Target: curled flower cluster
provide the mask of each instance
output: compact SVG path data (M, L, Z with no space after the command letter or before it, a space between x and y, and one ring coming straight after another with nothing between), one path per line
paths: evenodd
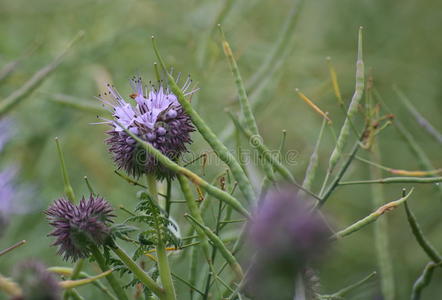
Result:
M35 261L29 261L19 265L15 270L14 278L19 285L22 291L22 295L14 297L11 300L61 300L61 289L56 278L52 274L48 272L43 264Z
M100 98L111 110L115 119L104 121L113 128L106 133L110 136L106 142L117 166L133 176L138 177L142 174L153 174L159 179L169 178L175 176L153 157L147 153L139 144L123 130L127 129L132 133L159 150L170 159L176 161L187 148L186 144L191 143L190 133L195 130L189 116L184 112L175 95L169 89L160 83L158 88L151 86L149 91L143 84L141 78L134 78L130 81L134 92L130 96L135 103L128 102L109 84L108 91L105 96L109 95L113 98L112 102L104 100L100 94ZM182 88L186 96L191 95L195 90L188 92L192 80L188 79Z
M289 299L293 288L295 279L311 261L323 253L326 248L331 233L324 220L312 211L303 198L297 196L299 190L290 186L281 186L281 187L269 190L249 223L247 240L254 257L253 261L250 261L251 267L250 275L247 281L247 289L258 299ZM271 297L278 294L277 298ZM268 280L271 276L272 280Z
M78 205L74 205L69 201L63 198L57 200L45 212L48 217L49 222L55 229L48 235L56 237L56 241L52 244L59 247L58 254L63 255L65 260L70 260L75 261L80 258L85 258L90 254L89 246L94 245L98 246L104 245L109 241L110 233L109 223L111 223L114 216L112 207L107 201L100 197L95 197L91 195L89 199L83 198Z

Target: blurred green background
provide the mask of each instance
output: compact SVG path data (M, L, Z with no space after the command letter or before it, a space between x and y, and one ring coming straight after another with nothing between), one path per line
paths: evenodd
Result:
M37 48L0 87L0 99L17 89L37 70L58 54L80 29L85 31L85 37L75 45L61 65L39 89L9 114L18 130L0 158L1 167L14 163L21 167L20 182L34 186L34 190L29 200L34 209L30 215L14 217L5 237L0 240L0 249L25 238L28 244L4 258L0 258L0 273L8 274L16 263L30 257L39 259L50 265L66 265L49 245L53 241L45 235L50 230L41 211L63 193L63 185L53 137L60 137L72 183L77 195L88 193L82 177L87 175L95 189L115 205L123 204L130 208L134 208L136 188L129 185L113 173L114 166L103 142L105 126L92 125L98 113L74 109L54 102L57 94L72 96L96 105L94 97L105 89L105 83L113 82L123 96L131 93L127 78L139 74L148 80L155 79L152 64L155 60L149 37L155 35L164 57L178 72L190 73L201 89L194 101L195 107L215 131L221 133L230 122L223 109L231 106L236 91L229 67L221 48L219 34L212 27L225 1L178 0L108 1L0 0L0 66L12 61L37 44ZM325 58L330 55L337 71L344 99L348 102L353 92L358 26L364 26L364 57L367 73L373 74L374 84L397 118L403 122L426 152L435 167L442 167L441 146L420 128L398 100L392 88L395 83L401 88L425 117L438 129L442 129L442 88L442 41L440 37L442 3L438 1L329 0L325 1L306 1L294 33L294 43L281 68L264 84L256 114L260 129L267 145L277 149L282 130L287 129L287 149L297 151L297 164L290 166L298 179L302 179L321 124L321 119L295 95L294 88L299 88L332 117L335 130L339 129L344 117L333 94ZM244 79L250 78L273 49L293 1L236 0L221 23L236 56ZM368 227L336 244L320 269L322 287L325 292L333 292L377 269L372 228ZM398 299L407 299L413 283L428 260L411 235L404 212L402 207L387 215ZM337 228L342 228L372 212L370 186L350 186L339 188L324 208ZM410 203L429 239L442 251L441 194L430 185L417 186ZM394 127L390 126L380 136L382 164L393 168L419 170L419 163L401 139ZM320 175L314 189L319 189L334 142L332 133L328 130L320 152ZM423 295L423 299L438 299L442 293L440 270L436 270L433 282ZM369 175L366 165L354 161L345 179L367 179ZM374 299L378 284L372 284L350 295L348 299ZM385 202L399 198L402 185L385 185ZM194 133L193 151L200 153L210 148ZM79 289L88 299L97 291L87 287ZM206 177L211 179L220 166L209 166ZM186 274L186 264L176 263L176 271ZM175 218L182 220L182 209L176 209ZM201 172L197 164L191 169Z

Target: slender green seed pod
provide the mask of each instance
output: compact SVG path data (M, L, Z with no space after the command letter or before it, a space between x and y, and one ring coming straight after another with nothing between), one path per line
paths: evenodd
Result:
M233 175L238 182L239 188L244 195L247 201L251 202L255 197L255 193L249 180L241 166L234 156L218 138L212 130L208 127L206 123L193 108L190 103L185 97L182 91L177 85L173 76L167 73L168 82L172 91L177 97L179 103L180 103L184 110L190 117L200 133L221 160L230 168ZM164 71L167 72L165 64L158 50L154 38L152 38L154 51Z
M314 149L310 158L310 160L306 171L304 180L302 184L303 187L308 190L311 190L312 184L315 178L318 164L318 153L320 144L322 139L323 133L326 123L327 120L324 117L322 124Z
M197 204L193 196L186 178L182 175L178 175L178 179L184 196L186 200L190 215L192 215L199 223L204 224L200 208ZM210 254L210 249L207 237L203 230L197 226L195 229L198 234L203 252L207 260L210 262L211 259Z
M407 216L408 221L411 228L412 232L420 246L431 260L436 263L440 263L442 262L442 258L441 256L438 252L425 237L417 221L415 216L409 207L407 203L405 203L405 208Z
M358 53L356 65L356 78L355 91L354 93L348 109L346 118L342 127L335 147L330 157L329 162L329 173L333 170L339 160L342 156L343 150L348 140L349 134L350 133L351 119L356 113L361 99L364 91L364 65L362 51L362 27L360 27L358 37Z
M421 298L421 294L424 288L429 285L430 281L431 281L434 270L437 267L441 265L430 262L425 267L421 275L416 281L413 286L412 292L411 295L411 300L418 300Z
M347 236L357 231L374 222L381 216L385 213L395 208L406 201L413 191L413 189L411 189L408 194L395 201L390 202L380 207L375 211L366 217L356 222L343 230L336 233L332 238L335 239L339 239Z

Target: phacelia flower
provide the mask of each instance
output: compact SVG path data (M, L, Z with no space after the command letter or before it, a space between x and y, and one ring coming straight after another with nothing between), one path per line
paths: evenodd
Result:
M324 220L314 213L304 198L298 197L298 190L290 186L281 186L274 189L269 190L257 209L253 217L248 225L247 240L253 259L249 262L251 270L246 286L248 291L258 299L293 299L293 288L296 277L302 273L307 264L325 251L331 233ZM285 295L282 291L286 291Z
M14 279L19 285L22 291L22 295L12 298L12 300L61 300L61 289L56 278L55 278L53 274L49 273L44 265L35 261L29 261L19 265L14 271Z
M123 129L127 129L144 141L149 143L173 161L177 161L183 152L187 152L187 144L191 143L190 133L195 130L190 118L184 111L176 97L167 86L160 83L159 87L151 86L149 90L143 84L141 78L134 78L130 81L134 93L129 96L134 100L126 101L116 90L113 86L107 85L108 91L105 96L110 95L114 100L106 101L100 95L99 99L110 108L116 121L121 124L122 128L113 120L104 120L113 128L106 133L110 136L106 141L117 167L138 178L141 174L153 174L159 179L174 177L173 174L150 155L132 138ZM197 90L188 91L192 82L188 78L182 89L186 97L192 94Z
M109 242L110 234L110 230L109 223L112 223L113 214L113 210L111 206L107 201L100 197L95 197L91 195L89 199L83 198L77 206L73 204L69 201L63 198L56 200L45 212L48 217L49 223L55 229L48 235L56 237L56 241L52 244L59 247L58 254L63 255L64 259L75 261L80 258L88 257L90 252L88 248L92 245L101 246Z

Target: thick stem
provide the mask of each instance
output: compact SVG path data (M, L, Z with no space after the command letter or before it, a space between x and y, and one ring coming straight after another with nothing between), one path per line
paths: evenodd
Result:
M161 281L164 289L165 295L164 299L169 300L176 300L176 294L172 279L170 267L169 262L167 256L166 247L163 238L163 230L162 226L158 220L158 217L156 217L155 226L156 224L157 240L156 251L158 262L158 269ZM158 199L155 177L151 175L147 175L147 182L150 194L155 201L159 200Z
M128 300L127 296L125 292L117 280L112 273L105 277L106 278L111 287L117 296L120 300ZM100 268L103 272L107 271L111 268L106 264L105 259L101 253L97 246L91 246L91 251L93 256L97 262Z

